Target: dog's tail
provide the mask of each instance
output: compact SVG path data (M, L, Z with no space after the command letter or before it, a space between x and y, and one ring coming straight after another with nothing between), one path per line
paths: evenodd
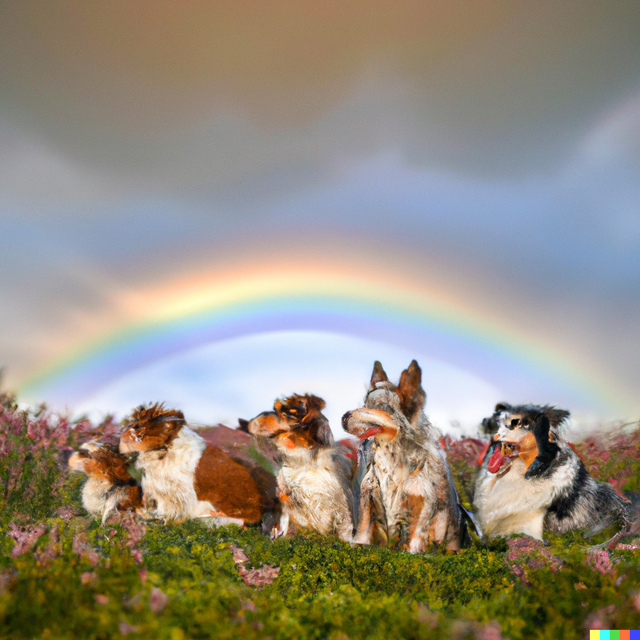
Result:
M470 527L473 532L478 538L482 538L483 533L473 514L458 502L458 507L462 516L461 523L466 532L467 542L464 546L469 546L471 542L468 529Z

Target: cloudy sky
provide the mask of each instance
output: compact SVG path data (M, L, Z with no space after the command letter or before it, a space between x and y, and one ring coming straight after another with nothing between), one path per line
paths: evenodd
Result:
M498 400L559 403L585 419L637 419L640 407L640 5L632 0L617 2L339 2L21 2L0 5L0 364L4 366L4 383L26 401L47 401L56 409L124 413L140 402L165 399L199 422L231 421L265 410L275 396L298 390L324 394L332 422L359 402L374 359L382 359L393 379L416 356L424 368L429 414L444 427L455 420L470 430Z

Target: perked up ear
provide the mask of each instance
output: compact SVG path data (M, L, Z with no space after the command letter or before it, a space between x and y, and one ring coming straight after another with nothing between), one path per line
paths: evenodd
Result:
M236 427L236 430L247 433L249 433L248 424L249 426L249 421L246 420L242 418L238 418L238 427Z
M388 382L388 377L381 364L379 361L375 361L371 378L370 383L370 391L376 388L377 383L382 382Z
M416 360L413 360L407 369L402 372L398 386L398 392L401 398L401 410L407 418L411 422L417 413L421 411L426 401L426 394L421 385L421 370Z
M495 407L495 412L509 411L513 408L507 403L497 403Z
M565 420L569 418L570 412L566 410L558 409L554 407L549 406L545 406L542 410L547 417L552 427L556 428L562 424Z

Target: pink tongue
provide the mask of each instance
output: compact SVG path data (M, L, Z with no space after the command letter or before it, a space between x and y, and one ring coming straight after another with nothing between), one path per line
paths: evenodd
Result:
M501 450L501 446L497 446L493 453L489 459L487 468L490 473L496 473L500 468L505 458Z

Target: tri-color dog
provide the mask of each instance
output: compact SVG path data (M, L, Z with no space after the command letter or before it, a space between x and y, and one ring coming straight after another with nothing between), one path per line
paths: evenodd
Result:
M375 363L364 407L346 413L342 419L344 429L362 441L359 466L361 476L359 514L355 543L393 545L417 553L426 551L432 546L445 545L448 550L459 550L468 540L468 534L458 502L457 495L444 453L439 444L440 432L431 425L423 411L426 395L421 385L421 370L415 359L403 373L397 386L391 383L379 362Z
M276 401L273 411L263 412L249 422L247 427L249 432L258 437L267 439L276 446L281 456L281 466L277 475L277 481L282 514L273 535L292 533L297 531L312 530L324 535L333 534L345 541L351 541L353 537L354 517L354 500L352 485L355 469L342 447L335 445L328 421L322 413L325 403L321 398L310 394L296 395Z
M140 406L132 414L129 425L120 438L120 452L127 454L137 453L136 467L143 472L142 485L146 509L152 515L163 518L166 522L213 516L217 524L233 523L259 523L263 516L276 508L274 477L259 466L251 467L241 460L236 460L220 449L210 444L188 427L181 411L165 409L161 403L148 406Z
M527 405L514 406L501 402L491 417L482 421L485 429L494 433L491 447L476 480L474 502L483 532L490 536L524 533L541 540L544 531L559 534L571 529L585 529L588 536L594 534L616 521L626 528L631 518L630 505L618 495L610 484L597 481L590 475L574 450L559 434L570 412L549 406Z
M68 460L68 464L71 469L85 473L88 477L82 492L82 504L87 511L94 516L101 519L101 523L105 524L110 515L129 510L139 510L142 505L142 495L141 488L128 471L128 459L119 453L113 446L95 441L91 441L81 445L79 450L73 453Z

